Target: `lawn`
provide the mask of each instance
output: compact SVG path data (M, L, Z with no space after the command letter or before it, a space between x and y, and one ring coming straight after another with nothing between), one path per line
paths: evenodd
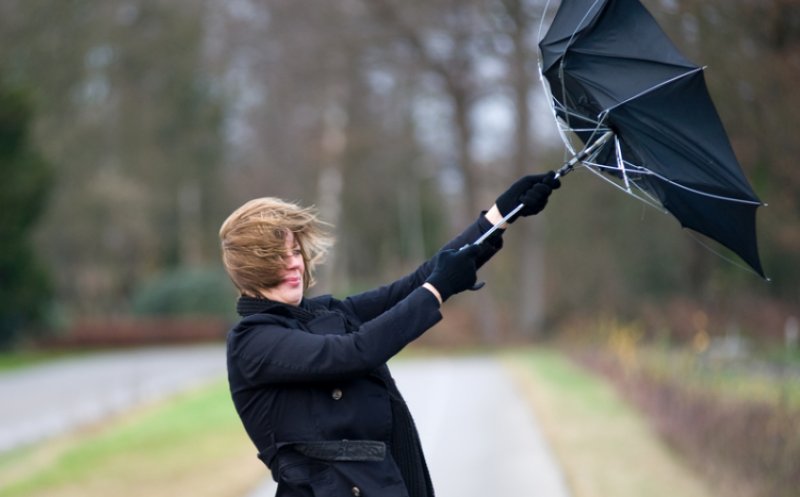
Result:
M693 470L671 452L641 417L620 398L609 384L580 368L559 353L551 350L534 349L506 354L504 358L533 407L542 429L564 471L565 477L574 497L670 497L678 495L682 497L709 497L714 496Z
M0 352L0 373L29 366L51 361L84 353L85 352L77 352L69 351L67 352L57 351L23 350L25 351L4 352Z
M240 497L269 473L255 457L255 450L245 435L233 409L226 384L221 382L212 386L182 394L168 401L144 407L95 427L29 448L0 456L0 497L60 497L129 496L168 497L193 496Z

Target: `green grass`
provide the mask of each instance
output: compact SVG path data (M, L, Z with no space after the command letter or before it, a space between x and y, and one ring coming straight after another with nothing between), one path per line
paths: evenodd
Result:
M712 495L691 469L685 466L660 440L638 413L627 405L609 384L583 370L556 351L539 349L509 353L504 357L530 399L543 430L562 467L574 497L670 497L678 494L684 497L708 497Z
M43 363L67 357L76 356L83 352L38 351L36 350L23 350L25 351L3 352L0 353L0 373L7 371Z
M218 383L213 386L181 395L162 405L149 407L92 430L60 440L7 454L0 461L0 497L19 497L71 495L91 496L112 494L116 496L133 495L179 495L175 489L167 490L182 481L193 483L180 485L197 496L197 483L204 481L232 489L244 491L254 478L264 477L267 473L255 457L255 450L247 439L231 403L226 384ZM252 470L244 471L248 476L235 482L227 481L241 471L243 465L252 464Z

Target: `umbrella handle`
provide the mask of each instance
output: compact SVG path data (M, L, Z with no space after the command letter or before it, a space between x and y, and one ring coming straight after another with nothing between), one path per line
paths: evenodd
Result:
M585 148L561 166L555 174L556 179L566 175L571 172L576 164L583 161L612 138L616 134L612 131L608 131L589 146ZM474 242L473 245L479 245L516 214L525 206L521 203L507 214Z

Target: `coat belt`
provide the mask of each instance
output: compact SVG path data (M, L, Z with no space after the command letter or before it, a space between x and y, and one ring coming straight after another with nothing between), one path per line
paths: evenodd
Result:
M330 441L300 442L292 444L292 448L299 453L311 458L330 461L380 461L384 460L386 453L386 444L380 441L364 440L343 440L339 441Z

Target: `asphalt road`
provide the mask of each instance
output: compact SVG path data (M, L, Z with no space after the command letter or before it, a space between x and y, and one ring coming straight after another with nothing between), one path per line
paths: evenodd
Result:
M389 365L408 403L418 427L438 497L482 497L500 495L520 497L569 497L561 473L538 429L535 418L502 365L491 357L396 360ZM68 359L0 374L0 453L101 420L107 416L206 382L225 377L224 347L214 346L159 348L99 354ZM265 482L248 497L272 497L276 488L265 470Z
M54 361L46 364L0 373L0 453L69 431L146 402L155 400L224 376L225 372L224 345L152 348L129 351L102 353Z
M560 470L538 428L535 418L503 366L490 357L399 360L390 364L393 374L414 416L423 444L437 497L475 497L498 496L531 497L568 497L569 493ZM272 497L276 486L269 478L248 497Z

